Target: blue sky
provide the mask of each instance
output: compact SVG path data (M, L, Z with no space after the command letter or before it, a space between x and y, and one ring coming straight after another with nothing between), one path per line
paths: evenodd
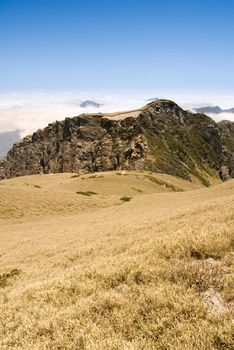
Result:
M234 91L234 0L75 0L0 0L0 91L88 90L97 91L143 89L141 90L165 89L200 91Z

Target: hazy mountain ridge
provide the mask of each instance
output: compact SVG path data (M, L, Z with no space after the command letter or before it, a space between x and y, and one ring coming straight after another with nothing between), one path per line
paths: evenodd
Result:
M172 101L166 100L157 100L136 111L127 111L128 118L120 120L110 120L119 114L84 114L73 118L68 118L63 121L50 124L44 129L38 131L15 144L8 154L5 160L0 163L1 178L8 178L16 176L44 173L75 172L87 172L117 170L147 170L175 175L188 180L194 180L208 185L218 180L220 175L223 180L234 176L234 147L229 140L233 132L233 124L229 122L218 124L206 115L192 113L185 111Z
M0 158L4 157L7 153L10 148L16 141L20 139L20 135L18 131L16 129L15 131L9 132L0 133Z
M194 110L198 113L204 113L202 114L211 113L216 114L225 113L223 112L228 113L234 113L234 108L224 109L223 109L218 106L204 106L206 107L194 108Z

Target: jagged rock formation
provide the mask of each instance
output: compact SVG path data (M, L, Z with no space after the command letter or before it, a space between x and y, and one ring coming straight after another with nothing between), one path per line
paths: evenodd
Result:
M196 178L206 186L220 175L226 178L233 175L234 164L233 155L234 147L230 148L228 140L233 131L233 124L230 128L223 124L218 125L210 118L202 114L195 114L185 111L172 101L164 100L158 100L148 104L143 108L133 113L134 117L130 117L120 120L111 120L111 116L99 114L82 115L72 118L68 118L61 122L56 122L48 125L45 129L36 131L32 136L28 136L14 145L0 165L0 178L7 178L30 174L68 172L88 172L123 169L144 169L176 175L189 180ZM126 114L131 116L131 111Z
M222 153L223 159L223 165L221 169L221 176L224 180L230 178L234 178L234 123L229 121L223 121L219 123L218 124L219 128L221 132Z

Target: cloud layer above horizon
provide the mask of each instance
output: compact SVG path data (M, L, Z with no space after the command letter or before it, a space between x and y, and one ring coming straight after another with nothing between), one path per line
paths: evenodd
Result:
M183 108L192 110L194 108L204 106L212 106L217 105L223 108L229 108L234 107L234 95L228 94L229 95L219 94L213 95L184 93L178 94L170 92L164 92L159 94L151 93L128 93L114 94L79 92L71 92L41 93L0 93L0 133L18 130L22 137L48 125L48 124L57 120L62 120L68 117L76 116L82 113L86 113L113 112L133 109L141 107L148 103L150 98L165 98L173 100ZM219 114L208 114L217 122L225 119L234 121L234 113L221 113ZM80 103L86 100L92 100L103 105L99 108L90 107L84 108L80 108Z

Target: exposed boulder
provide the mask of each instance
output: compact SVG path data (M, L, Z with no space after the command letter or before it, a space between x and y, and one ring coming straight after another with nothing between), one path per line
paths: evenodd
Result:
M214 314L224 314L228 312L229 311L227 307L226 307L222 298L220 294L212 288L210 288L204 293L203 294L203 300L209 311Z

